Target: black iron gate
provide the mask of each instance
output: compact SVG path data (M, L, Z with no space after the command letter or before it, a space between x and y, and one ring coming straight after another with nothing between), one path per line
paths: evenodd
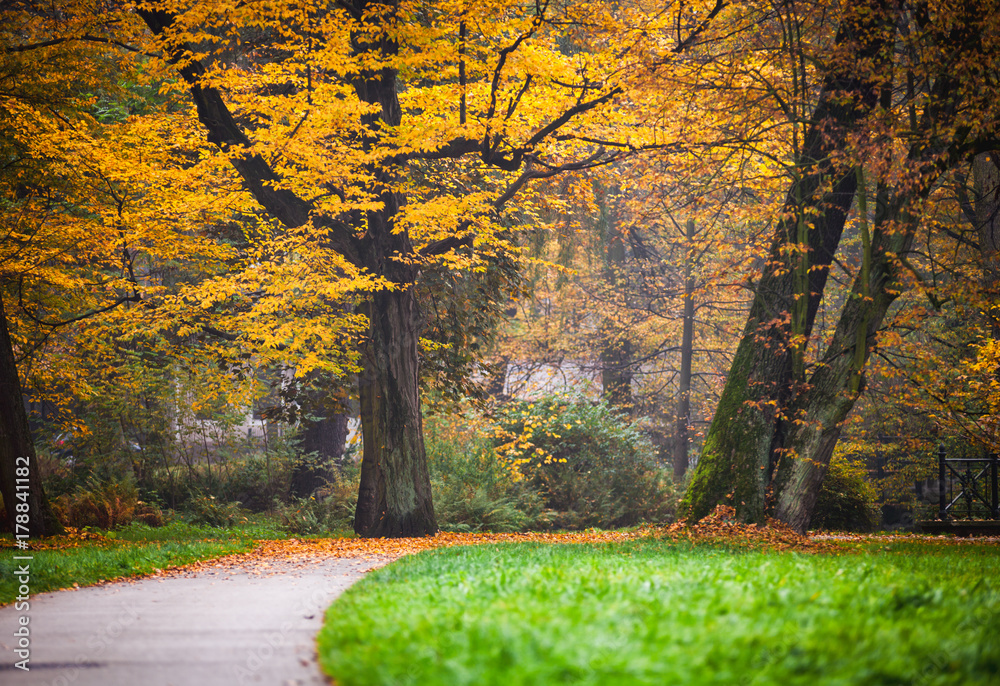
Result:
M978 520L1000 520L1000 495L998 495L998 458L996 454L986 458L947 458L945 446L939 446L939 519L944 520L950 517L959 519Z

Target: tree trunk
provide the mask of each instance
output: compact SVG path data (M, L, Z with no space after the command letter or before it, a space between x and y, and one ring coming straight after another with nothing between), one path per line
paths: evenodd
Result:
M60 533L63 529L44 494L35 449L32 439L2 298L0 298L0 494L3 498L6 526L10 532L36 537Z
M333 476L333 468L343 457L348 431L348 415L341 413L333 413L329 416L311 417L304 420L300 449L305 456L295 463L291 478L290 491L293 496L301 498L308 497L328 483Z
M689 522L705 517L718 503L729 501L742 521L762 523L765 519L765 492L776 463L776 448L780 448L780 426L784 411L793 396L805 343L809 339L829 272L857 186L855 170L836 167L830 157L846 144L853 129L871 112L877 101L877 86L872 76L859 74L863 62L876 59L887 41L883 14L859 12L857 21L845 21L838 32L837 44L854 46L856 59L826 77L799 158L797 175L786 198L784 217L776 231L767 265L758 283L746 325L698 463L680 510ZM835 179L830 191L823 192L826 180ZM791 256L788 248L798 246Z
M629 415L633 410L632 383L632 374L630 368L632 360L632 346L630 341L623 337L623 332L616 330L611 326L605 326L602 338L602 349L600 353L602 388L602 396L609 406L617 409Z
M372 273L385 277L398 287L374 293L368 305L369 329L363 380L359 385L362 408L363 457L358 507L354 527L359 535L372 537L429 535L437 532L422 431L418 344L421 320L414 290L417 270L396 257L414 254L408 233L395 231L394 223L403 199L390 189L399 169L377 164L368 167L380 191L381 208L366 213L366 231L361 250L363 263ZM383 125L399 126L402 112L398 101L396 69L385 66L378 70L361 70L352 83L361 102L375 106L361 117L364 127L363 146L366 152L378 146L378 131ZM376 30L351 35L353 55L362 59L375 54L390 61L400 48L387 33ZM383 13L372 22L394 22L395 2L381 5ZM362 17L367 10L365 2L356 2L357 15Z
M903 289L896 282L895 256L906 253L912 244L918 217L910 216L903 220L904 231L900 231L898 222L876 221L876 230L871 242L870 263L857 278L850 297L843 308L832 340L810 381L808 390L799 403L799 420L786 439L785 445L792 459L788 478L780 487L774 516L802 534L807 530L824 477L838 439L841 426L862 391L864 369L888 309Z
M688 521L695 521L707 515L715 505L728 499L735 507L740 520L764 522L765 490L773 469L776 431L784 410L793 393L793 358L795 354L789 317L796 295L794 270L788 268L783 252L786 243L788 227L783 223L773 244L768 264L759 282L746 325L696 468L682 505ZM841 235L856 187L855 174L852 170L842 174L833 191L812 199L811 206L823 211L809 232L809 252L812 269L809 274L809 303L799 336L805 340L810 336L830 265ZM817 173L801 180L790 195L800 192L798 187L808 182L814 193L819 180ZM791 202L790 212L800 213Z
M864 184L858 194L860 225L865 252L861 272L843 309L832 340L810 381L807 392L799 399L794 427L784 443L793 459L787 480L776 484L778 490L775 516L799 532L805 532L811 519L820 488L839 436L841 424L847 417L863 387L864 368L875 342L875 337L890 306L904 288L896 280L897 257L910 251L919 220L916 207L927 199L942 173L961 159L968 148L968 129L956 126L951 137L941 136L940 131L947 130L956 112L968 106L950 73L942 72L933 81L928 99L934 104L925 108L918 123L913 116L914 134L907 157L900 166L912 175L897 181L895 197L891 198L885 181L880 180L877 191L874 236L868 237ZM886 110L890 99L890 90L886 88L883 93ZM981 180L988 182L988 169Z
M1000 151L978 154L973 162L974 196L974 220L978 235L980 251L983 263L981 280L986 299L985 314L990 327L991 336L995 339L1000 337L1000 305L997 300L1000 293Z
M689 219L686 224L686 245L684 267L685 284L684 307L681 347L681 363L678 398L676 413L676 429L673 462L673 476L675 483L682 480L688 468L689 458L691 414L690 401L693 355L694 317L695 312L694 297L695 283L693 273L693 244L696 226L694 219Z
M418 350L417 305L412 285L404 290L378 292L372 299L371 337L366 362L366 382L360 385L362 413L363 451L361 482L354 528L359 535L370 537L423 536L437 531L423 439L418 372Z
M359 376L358 386L363 448L358 498L353 526L357 533L373 530L377 521L379 492L385 492L384 477L381 470L379 452L379 444L376 440L375 409L374 399L377 393L375 385L372 365L368 364ZM371 357L370 351L365 357Z

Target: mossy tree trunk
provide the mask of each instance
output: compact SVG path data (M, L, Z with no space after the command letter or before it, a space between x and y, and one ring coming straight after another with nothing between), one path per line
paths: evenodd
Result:
M857 179L854 169L837 166L832 159L874 107L878 99L876 77L860 65L876 63L888 41L881 1L875 0L870 12L858 11L842 23L835 41L840 48L853 50L853 58L844 60L825 77L797 162L795 176L785 201L784 220L778 224L766 266L757 284L749 315L697 466L680 509L687 521L697 521L722 502L733 505L740 520L759 523L765 520L765 493L778 458L784 413L799 383L803 349L811 334L828 275L856 191Z
M862 391L865 366L875 344L877 334L890 306L903 290L896 280L898 266L897 255L905 254L911 246L917 225L916 216L900 216L900 209L888 210L881 200L876 215L874 234L869 241L865 220L861 222L865 248L864 263L841 313L832 340L810 378L807 389L799 398L794 413L799 420L785 438L784 447L791 459L787 475L777 486L775 517L803 534L808 527L825 474L840 434L841 426Z
M866 192L862 170L857 173L861 181L858 196L860 227L864 252L861 270L843 307L832 339L791 412L795 421L784 440L783 447L790 459L788 471L775 486L775 517L803 534L808 528L821 486L840 433L841 426L863 389L865 367L889 307L905 288L896 277L912 245L920 217L919 212L941 175L956 164L969 150L968 129L954 128L949 136L937 135L964 104L959 89L950 74L940 74L933 84L929 99L938 104L925 109L907 155L900 166L908 172L891 191L882 178L877 185L874 230L868 231ZM883 92L883 102L887 110L891 96L888 87Z

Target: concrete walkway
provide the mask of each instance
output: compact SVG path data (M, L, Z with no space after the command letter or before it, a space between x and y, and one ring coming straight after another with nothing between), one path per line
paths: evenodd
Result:
M282 561L273 558L235 568L223 562L196 571L31 596L29 612L18 611L13 604L0 608L0 684L7 686L217 686L252 684L268 686L298 686L327 684L317 665L314 640L329 604L367 571L379 565L378 561L336 558L313 561ZM13 667L16 661L14 632L22 615L30 617L30 672Z

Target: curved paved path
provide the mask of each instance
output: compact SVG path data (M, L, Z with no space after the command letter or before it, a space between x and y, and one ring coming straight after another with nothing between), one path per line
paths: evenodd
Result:
M236 567L221 561L198 570L31 596L29 612L18 612L13 604L0 607L0 683L11 686L219 686L254 684L265 686L309 686L327 684L316 663L314 638L322 623L324 610L336 597L369 570L384 564L372 559L329 558L321 560L283 560L272 558ZM21 615L30 616L30 672L15 668L14 633Z

